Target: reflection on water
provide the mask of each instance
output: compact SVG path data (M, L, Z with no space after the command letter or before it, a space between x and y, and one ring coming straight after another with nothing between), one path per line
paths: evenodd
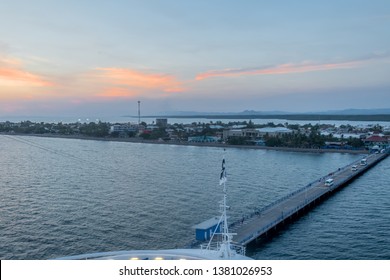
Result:
M218 183L221 159L224 153L222 148L178 146L28 137L0 136L0 147L2 154L0 161L0 259L43 259L76 254L103 251L141 249L160 249L181 247L189 243L194 237L192 226L218 214L218 203L221 197L221 190ZM388 158L363 176L282 231L270 241L248 250L253 257L260 259L378 259L389 259L389 224L390 210L388 204L390 193L387 183L390 175ZM360 155L300 153L229 148L224 152L227 160L229 203L232 210L229 215L232 221L256 209L260 208L326 174L357 159Z

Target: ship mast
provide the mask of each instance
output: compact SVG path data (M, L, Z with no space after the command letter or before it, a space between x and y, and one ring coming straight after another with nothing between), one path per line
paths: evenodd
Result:
M227 178L225 164L225 159L223 156L222 164L222 168L219 183L220 186L223 186L223 198L220 202L220 211L221 215L218 222L205 250L211 250L213 239L215 235L221 235L221 241L217 243L217 247L215 251L218 255L218 258L225 259L229 259L233 258L238 254L245 256L245 247L239 245L233 244L232 240L235 233L230 233L228 227L227 214L227 210L231 208L227 204L227 188L226 184Z
M221 209L222 217L221 215L222 225L222 243L219 250L221 258L229 258L233 256L235 251L231 249L231 244L233 236L233 234L229 232L227 218L227 211L229 207L227 204L227 188L226 183L227 179L225 165L225 158L223 158L222 163L222 169L220 179L220 185L223 185L223 199L220 205Z

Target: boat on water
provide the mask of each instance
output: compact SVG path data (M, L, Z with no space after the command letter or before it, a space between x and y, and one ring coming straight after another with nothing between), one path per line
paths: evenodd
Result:
M223 198L220 204L220 209L221 215L212 233L208 243L200 246L200 248L171 249L161 250L140 250L120 251L104 252L90 253L57 258L60 260L251 260L251 258L245 256L245 247L233 243L232 241L234 234L229 232L228 223L227 211L229 207L227 205L227 188L226 184L227 180L225 165L225 159L223 159L219 185L223 187ZM219 241L213 241L217 239Z

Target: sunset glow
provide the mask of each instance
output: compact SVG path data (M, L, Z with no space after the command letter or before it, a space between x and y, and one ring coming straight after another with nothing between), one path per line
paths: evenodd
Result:
M310 1L276 3L269 1L180 1L167 0L157 5L152 1L68 1L62 2L15 0L2 3L0 11L0 23L4 28L0 29L0 116L14 115L79 114L113 115L137 114L137 100L143 100L143 113L150 114L167 111L236 112L247 110L269 111L276 110L299 112L351 108L381 108L390 104L390 38L388 34L390 2L378 0L372 2L340 1L327 1L320 4Z
M102 72L97 74L97 77L102 79L111 84L116 85L125 85L131 88L142 90L155 89L165 92L179 92L184 91L184 89L180 82L174 77L166 74L162 74L146 73L134 70L129 69L115 68L98 68L96 69Z
M309 63L295 64L285 64L279 65L272 67L268 67L261 69L236 69L214 70L203 73L198 74L196 77L197 80L207 79L213 77L230 77L246 75L276 75L285 74L300 73L318 71L327 71L337 69L347 69L351 68L358 67L359 62L344 62L346 63L313 64Z
M0 58L0 87L4 86L11 87L17 87L21 86L26 87L43 87L52 86L53 84L45 79L45 78L27 71L23 69L22 64L19 60L14 59L10 59Z

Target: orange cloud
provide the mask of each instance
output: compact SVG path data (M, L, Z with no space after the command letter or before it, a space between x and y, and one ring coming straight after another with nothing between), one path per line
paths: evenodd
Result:
M232 69L214 70L201 73L196 76L196 80L201 80L213 77L229 77L247 75L274 75L283 74L298 73L318 71L323 71L337 69L355 68L361 61L353 61L351 62L347 62L328 64L315 64L311 63L293 64L283 64L275 66L266 67L260 68Z
M155 89L163 91L168 93L181 92L185 90L181 82L173 76L165 74L156 74L146 73L139 71L129 69L117 68L98 68L96 69L102 72L99 77L106 80L109 84L116 85L128 86L132 89L147 90ZM123 92L122 90L120 91L116 88L116 92Z
M22 64L19 60L15 59L5 58L0 58L0 86L2 85L15 87L20 86L26 86L45 87L53 85L52 83L48 81L44 78L38 75L31 73L27 71L23 70Z

